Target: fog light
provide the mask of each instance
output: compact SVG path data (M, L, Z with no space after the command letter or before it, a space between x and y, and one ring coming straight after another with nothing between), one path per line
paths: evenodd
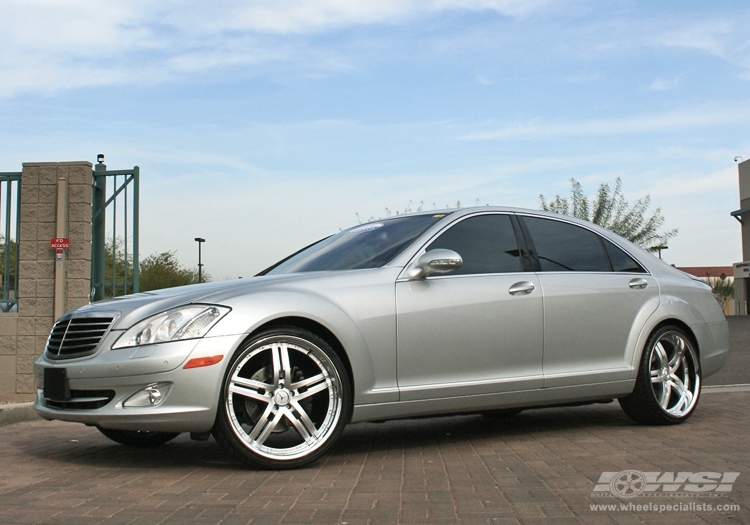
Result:
M148 386L129 397L123 404L124 407L154 407L160 405L164 400L171 386L171 383L157 383Z

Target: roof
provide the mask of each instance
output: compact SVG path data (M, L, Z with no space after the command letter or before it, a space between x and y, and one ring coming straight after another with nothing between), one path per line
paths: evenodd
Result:
M678 269L682 271L700 278L715 277L721 277L722 273L726 277L733 277L733 266L702 266L700 267L678 267Z

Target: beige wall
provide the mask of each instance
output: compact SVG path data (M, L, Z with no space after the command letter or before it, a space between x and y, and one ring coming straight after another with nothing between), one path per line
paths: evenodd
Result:
M61 162L57 163L24 163L21 182L18 295L18 314L0 314L0 401L18 401L34 399L33 363L44 349L47 337L54 321L55 274L57 265L61 265L62 281L58 286L65 291L64 309L68 310L87 304L90 289L92 164L88 162ZM71 245L59 263L53 249L49 248L50 239L58 236L57 212L58 186L63 181L67 181L67 221L64 227Z
M738 164L740 195L740 209L742 209L750 207L750 159ZM742 235L743 261L750 261L750 225L743 224L741 229ZM750 214L745 214L742 218L744 222L750 221Z

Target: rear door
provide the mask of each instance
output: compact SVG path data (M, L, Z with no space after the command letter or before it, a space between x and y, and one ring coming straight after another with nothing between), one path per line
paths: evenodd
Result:
M638 263L619 247L591 230L560 220L529 216L520 218L531 240L530 245L544 296L544 345L543 368L546 387L573 385L630 379L633 357L636 341L647 318L655 311L659 301L658 283Z

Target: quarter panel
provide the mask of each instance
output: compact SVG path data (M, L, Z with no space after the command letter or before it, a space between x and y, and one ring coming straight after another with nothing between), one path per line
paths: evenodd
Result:
M682 275L663 275L658 277L662 295L659 307L644 328L632 361L634 378L635 376L646 339L657 326L677 320L687 325L697 340L703 378L708 377L719 370L725 364L729 350L729 332L726 317L707 286Z

